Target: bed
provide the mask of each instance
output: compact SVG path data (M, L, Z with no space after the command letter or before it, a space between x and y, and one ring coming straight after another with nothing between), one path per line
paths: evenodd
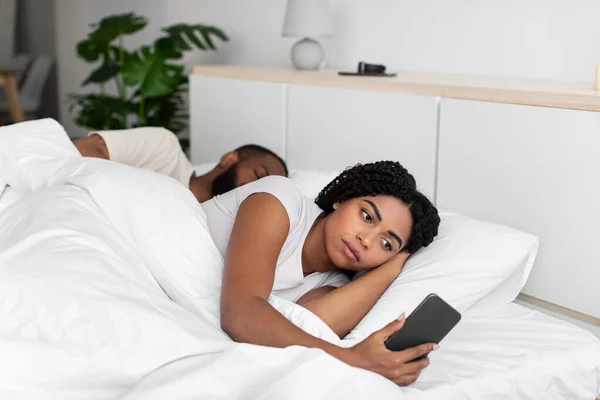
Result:
M207 232L203 214L192 195L176 181L145 171L99 160L84 160L74 155L62 128L49 120L26 123L18 133L0 128L0 321L0 398L55 399L176 399L183 398L224 399L362 399L366 398L423 399L593 399L600 391L600 340L584 329L510 302L491 312L465 318L442 343L441 349L431 355L431 363L416 383L403 389L375 374L348 366L320 351L296 346L280 349L234 343L220 329L218 308L221 258ZM281 313L306 331L344 346L351 346L357 339L338 340L318 318L301 307L273 296L270 301ZM304 183L308 194L319 189L313 174ZM27 134L29 148L21 150ZM333 173L319 175L327 180Z

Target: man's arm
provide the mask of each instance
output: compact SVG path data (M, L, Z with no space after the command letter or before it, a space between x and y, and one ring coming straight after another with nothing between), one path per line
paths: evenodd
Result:
M100 158L108 160L110 159L108 149L104 140L100 135L95 134L93 135L75 140L73 143L83 157L89 157Z

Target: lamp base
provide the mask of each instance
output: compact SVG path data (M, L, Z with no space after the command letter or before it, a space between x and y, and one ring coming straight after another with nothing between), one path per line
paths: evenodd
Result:
M315 40L308 38L303 38L294 44L290 53L290 60L296 69L303 70L317 70L322 66L324 58L324 50L321 44Z

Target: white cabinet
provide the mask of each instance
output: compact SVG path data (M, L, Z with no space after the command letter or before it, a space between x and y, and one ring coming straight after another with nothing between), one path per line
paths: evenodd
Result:
M541 239L540 251L524 293L596 317L600 316L600 113L592 112L469 101L443 99L441 104L438 189L437 198L439 207L487 220L496 221L539 235Z
M288 96L288 161L291 168L314 169L340 171L359 162L363 163L381 160L395 160L404 165L415 177L421 190L431 197L434 193L435 171L437 110L436 98L395 93L312 86L290 85Z
M248 80L192 75L190 93L190 116L191 120L190 143L191 162L195 164L216 161L225 153L245 144L257 144L268 148L283 157L285 156L285 84Z
M437 100L433 97L374 91L342 89L317 86L290 85L285 83L191 75L191 159L194 164L217 161L221 155L242 145L252 143L264 146L276 152L288 162L289 167L327 171L340 171L355 164L383 160L398 160L414 175L421 190L433 200L435 187Z

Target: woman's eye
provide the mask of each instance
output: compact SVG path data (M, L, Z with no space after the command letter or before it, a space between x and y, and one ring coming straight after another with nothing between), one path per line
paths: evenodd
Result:
M369 213L363 210L361 210L362 215L364 220L368 222L371 222L372 220L372 218Z
M393 247L390 242L385 239L382 238L382 243L384 247L387 251L392 251Z

